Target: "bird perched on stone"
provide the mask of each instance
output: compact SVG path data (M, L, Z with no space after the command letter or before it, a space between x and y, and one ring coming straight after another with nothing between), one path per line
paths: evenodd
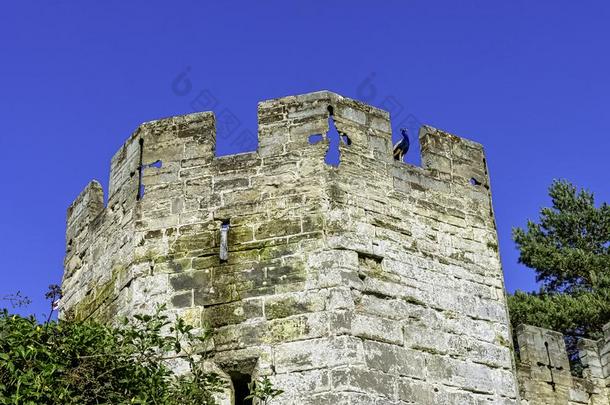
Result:
M407 129L401 128L402 139L395 144L393 150L393 156L394 160L401 161L408 151L410 144Z

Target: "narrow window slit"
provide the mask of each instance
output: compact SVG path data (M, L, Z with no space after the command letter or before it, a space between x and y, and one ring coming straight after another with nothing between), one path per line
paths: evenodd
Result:
M143 171L142 172L143 156L143 147L144 141L141 137L139 140L139 153L138 174L138 182L137 197L137 201L141 200L144 194L144 187L142 183Z
M147 164L143 164L143 149L144 141L141 137L139 140L139 145L140 149L139 154L139 162L137 170L138 170L138 178L137 201L140 201L143 197L145 193L145 188L143 182L143 173L144 169L149 168L162 168L162 160L157 160L151 163ZM132 177L136 173L132 172L130 174Z
M226 262L228 259L228 235L230 224L230 220L226 219L227 220L222 220L220 228L220 246L219 257L221 262Z
M552 387L553 391L557 390L556 389L556 384L554 380L553 369L554 368L552 362L549 349L549 344L545 340L544 345L546 350L548 361L547 369L548 368L549 369L551 381L549 383Z

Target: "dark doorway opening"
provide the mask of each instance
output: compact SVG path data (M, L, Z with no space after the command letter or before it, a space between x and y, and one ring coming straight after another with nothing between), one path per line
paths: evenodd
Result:
M235 397L235 405L252 405L253 403L252 399L246 399L247 396L251 394L248 386L251 382L251 376L247 374L236 373L231 375L231 378L233 385Z

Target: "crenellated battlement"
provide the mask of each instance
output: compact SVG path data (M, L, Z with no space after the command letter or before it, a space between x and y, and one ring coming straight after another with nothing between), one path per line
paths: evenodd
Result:
M283 403L321 403L351 401L366 403L516 403L517 389L486 161L481 145L424 125L419 132L422 168L393 160L390 118L387 112L326 91L260 102L258 106L258 148L255 152L215 157L217 119L210 111L143 123L112 158L107 206L99 183L91 182L68 211L68 243L61 309L81 318L93 317L110 321L121 315L150 310L157 304L167 304L170 315L182 317L197 327L207 323L215 328L213 362L237 385L243 376L269 375L279 388L289 388ZM330 144L327 133L332 124L340 134L338 166L328 165L324 159Z
M582 377L576 377L572 375L566 349L564 337L561 333L528 325L520 325L517 329L516 335L519 347L520 360L517 369L522 400L521 404L568 404L572 405L581 404L606 405L610 403L606 386L610 380L610 375L604 367L609 361L610 334L605 333L605 337L597 341L582 338L578 342L579 356L583 368ZM610 323L604 327L606 332L610 329Z
M418 170L411 165L393 162L390 118L387 112L329 92L324 91L298 96L293 96L261 102L258 108L259 134L259 146L257 152L245 154L254 162L264 158L283 156L289 159L320 159L320 149L326 151L329 141L326 137L319 145L308 144L308 135L324 134L328 131L329 107L333 108L332 118L341 132L349 136L352 145L339 144L342 154L360 155L376 160L379 166L392 165L398 178L400 172L411 172L443 180L453 180L467 184L472 178L487 186L487 172L482 146L476 143L427 126L421 128L419 136L423 169ZM152 186L169 183L178 178L188 178L194 167L201 169L216 165L226 171L231 169L228 162L236 162L234 170L239 171L245 159L242 155L215 157L216 121L213 112L205 112L173 117L143 123L131 136L112 158L110 176L109 205L126 203L130 200L127 196L137 194L138 166L160 161L162 166L157 168L145 167L144 172L147 185ZM209 167L210 175L215 171ZM329 173L333 168L325 167Z

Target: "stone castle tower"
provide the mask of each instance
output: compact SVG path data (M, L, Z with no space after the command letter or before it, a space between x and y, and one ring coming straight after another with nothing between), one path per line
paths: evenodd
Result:
M91 182L68 209L66 258L61 309L71 311L79 319L94 317L102 320L151 310L157 304L168 304L168 312L198 326L206 323L215 328L213 365L231 379L238 404L247 381L267 374L284 393L274 404L519 404L518 379L529 383L521 392L528 404L555 403L559 395L575 403L609 404L574 400L576 383L555 365L565 357L565 350L550 348L558 360L551 359L544 335L554 333L527 326L519 337L524 361L516 372L486 162L481 145L429 127L420 128L421 168L393 160L389 113L327 91L261 102L258 107L259 143L257 152L215 157L215 115L209 111L143 123L112 159L107 205L99 182ZM580 390L590 398L605 390L605 368L595 342L587 347L600 371ZM324 163L330 122L341 133L340 162L336 167ZM322 142L311 143L311 135L322 134Z

